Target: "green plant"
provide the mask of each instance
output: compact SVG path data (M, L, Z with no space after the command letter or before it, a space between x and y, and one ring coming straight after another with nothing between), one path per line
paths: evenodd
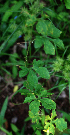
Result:
M52 100L51 99L51 95L53 94L50 90L46 90L40 82L40 81L43 77L43 82L45 80L44 79L49 80L52 74L56 72L61 72L62 69L62 73L66 79L68 78L69 83L69 68L65 67L64 64L67 66L69 60L65 62L63 58L59 57L58 55L60 51L65 51L66 47L65 49L63 42L59 37L62 32L57 28L56 27L56 22L54 26L53 22L53 18L56 18L61 22L63 18L65 23L69 19L64 17L67 15L68 16L69 14L63 12L58 14L51 10L47 8L46 7L46 3L42 2L40 4L40 0L35 0L37 1L31 0L26 0L24 1L15 1L9 4L13 4L9 10L10 5L6 6L7 4L6 2L4 5L6 11L3 16L1 26L4 33L1 39L2 44L0 48L0 56L5 55L5 52L14 44L17 39L22 37L25 42L25 47L22 52L22 53L24 57L22 61L17 54L17 53L10 55L9 60L11 61L12 69L13 78L15 79L16 78L18 73L17 65L19 66L21 70L19 72L19 78L24 77L26 78L23 84L23 90L22 88L15 93L15 94L20 91L21 95L25 95L25 99L23 103L29 103L29 116L32 120L32 124L33 123L37 124L33 127L36 134L41 134L41 130L43 130L48 135L52 134L54 135L55 131L55 125L61 131L62 131L67 128L67 123L62 118L58 119L55 118L56 114L56 103ZM32 43L34 46L34 55L37 51L40 55L40 50L45 52L46 56L47 56L47 60L37 59L31 59L31 62L30 59L32 55L31 56ZM44 106L44 108L52 110L52 113L50 117L50 114L46 116L42 112L41 108ZM55 53L57 57L55 62L53 58L51 63L55 63L51 66L49 58L50 58L50 55L55 55ZM44 117L43 125L41 127L42 113ZM5 63L7 64L3 64L1 65L6 66L10 65L10 62ZM7 21L9 21L9 25L7 28ZM51 68L55 69L52 72ZM63 127L62 128L61 123L63 123ZM50 0L50 3L54 2ZM18 134L18 128L16 134ZM65 75L68 75L67 78L66 77ZM12 129L14 130L14 125ZM3 11L3 8L0 9ZM58 11L59 13L59 9L58 7ZM27 44L28 42L28 46L27 48ZM2 69L6 71L4 68ZM64 69L63 71L63 65ZM37 126L37 131L36 129Z
M62 79L68 81L69 89L69 103L70 101L70 53L65 60L63 58L57 57L56 58L56 59L53 63L53 69L55 73L55 75L59 73L59 76L61 74ZM67 86L67 85L66 84L66 86Z
M24 135L25 128L25 124L23 127L20 133L19 130L16 125L12 124L11 123L11 128L13 132L17 135Z
M6 120L3 118L5 118L5 114L7 107L8 101L8 97L7 97L4 102L2 106L2 108L0 114L0 130L1 130L7 134L8 135L13 135L12 132L7 131L4 126L4 124ZM18 131L20 130L13 124L11 124L11 127L12 131L16 133L16 135L23 135L25 130L25 124L23 127L20 133Z
M3 126L4 122L5 124L5 118L4 120L6 110L7 108L8 101L8 97L7 97L4 102L0 113L0 130L2 130L4 132L8 135L12 135L12 132L8 132Z
M39 107L41 106L41 103L43 107L44 105L44 108L52 110L51 109L53 110L52 115L53 115L52 119L53 118L57 115L54 114L56 114L54 110L55 108L56 110L56 105L54 101L50 99L50 95L52 95L52 93L51 93L45 89L43 87L41 84L38 84L38 78L42 78L41 77L45 79L49 79L50 77L49 73L47 69L48 68L42 67L44 66L44 62L40 60L36 61L36 59L34 59L33 62L33 67L29 68L28 69L25 65L24 68L22 65L21 69L23 70L19 71L19 76L22 77L26 75L27 75L27 79L23 84L24 87L26 87L26 89L22 89L19 91L21 94L22 95L26 95L26 97L24 101L24 103L30 102L28 103L30 103L29 108L29 115L32 120L32 123L39 123L41 112ZM54 124L53 126L51 122L52 128L50 131L50 122L49 125L48 123L46 127L45 125L46 130L43 130L47 132L47 135L51 134L50 133L54 134L55 130L54 129ZM61 126L57 127L60 131L64 131L63 130L64 127L64 130L66 128L66 124L62 118L62 120L60 119L58 120L57 118L54 122L57 126L57 123L63 122L64 124L64 125L63 128L59 129L61 128L59 127ZM48 120L51 120L50 115ZM48 131L48 127L49 129L49 134ZM37 76L39 75L40 77Z

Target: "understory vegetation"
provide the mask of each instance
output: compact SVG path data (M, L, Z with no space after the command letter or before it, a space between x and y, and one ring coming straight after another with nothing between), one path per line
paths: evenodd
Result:
M6 135L26 135L26 124L29 120L32 128L32 135L69 135L70 133L70 105L70 0L15 0L11 1L9 0L3 1L1 0L0 5L0 16L1 14L0 22L1 26L0 31L0 96L4 90L4 93L6 89L10 84L14 92L9 96L5 96L5 99L1 105L0 110L1 108L0 117L0 130L6 133ZM9 102L10 99L13 105L26 104L29 106L28 117L24 121L24 125L21 131L15 124L9 123L11 128L10 130L6 129L5 124L6 123L5 116ZM17 94L20 94L25 97L24 101L21 103L14 103L14 99ZM65 98L68 99L68 106L69 108L65 110L61 108L65 102L64 103ZM63 115L58 117L57 113L58 112ZM60 100L59 108L57 102ZM6 85L6 88L2 87ZM65 107L66 109L66 104Z

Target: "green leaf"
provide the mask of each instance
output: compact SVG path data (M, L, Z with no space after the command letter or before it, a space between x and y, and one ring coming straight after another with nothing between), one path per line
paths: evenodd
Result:
M37 22L36 28L39 34L46 35L47 35L47 31L48 29L46 22L46 21L41 18L40 20L39 18L38 24Z
M60 132L56 127L55 129L55 135L70 135L70 129L67 129L62 132Z
M32 120L32 123L35 123L35 121L38 125L40 118L40 117L38 113L36 115L34 114L30 111L29 112L29 116Z
M31 71L30 69L28 76L27 75L27 80L30 86L32 86L34 89L38 83L38 78L32 69Z
M23 83L24 87L25 87L31 91L33 91L34 86L33 85L32 86L30 82L26 81Z
M30 90L25 89L21 89L20 88L19 93L21 93L21 95L27 95L32 92L28 91Z
M70 114L67 113L63 111L59 110L57 110L63 114L63 118L68 120L70 123Z
M13 78L15 79L17 77L18 71L17 66L13 66L12 69Z
M31 110L31 111L35 116L37 114L39 110L40 102L36 100L35 100L31 102L29 106L29 110Z
M48 98L42 98L44 99L40 99L40 100L42 104L43 107L44 105L44 108L49 109L56 109L56 103L52 100Z
M44 91L41 91L40 97L47 97L47 90L42 90Z
M47 20L46 22L48 29L47 34L48 32L48 36L50 36L54 38L56 38L60 37L61 31L54 26L53 23Z
M29 71L27 67L23 66L19 68L23 69L19 71L19 76L20 78L26 76L28 72Z
M31 18L27 19L26 24L28 26L33 26L36 21L36 19L35 15L30 15L28 16Z
M4 121L4 118L7 107L8 101L8 97L7 97L4 102L2 107L0 115L0 121L1 119L0 124L1 127Z
M44 127L45 130L47 130L50 125L49 121L48 123L47 121L46 124ZM45 132L45 131L44 130L44 132Z
M43 39L44 46L44 50L46 54L55 55L55 48L51 42L49 40L45 39L44 41Z
M6 1L4 5L4 2L2 7L0 7L0 13L8 11L7 10L9 5L9 1Z
M49 79L50 77L49 73L47 69L48 68L42 67L38 67L40 68L35 68L35 70L42 78Z
M36 88L35 89L35 94L39 96L37 97L39 97L41 93L44 89L41 85L42 84L37 84Z
M23 103L25 103L29 102L29 104L32 100L36 99L35 95L31 94L33 95L30 95L30 97L26 97Z
M53 18L56 17L57 14L55 14L57 13L52 10L48 8L44 11L47 13L47 14Z
M55 128L53 124L50 124L49 131L49 133L52 133L54 135L55 132Z
M39 48L43 45L43 41L41 36L36 36L35 40L34 45L35 48Z
M63 132L63 129L64 131L67 127L67 122L65 122L63 118L58 119L58 117L55 121L54 119L54 122L56 126L56 129L57 127L59 131Z
M52 40L56 46L58 46L61 50L63 48L64 50L64 46L63 41L58 38L56 39L52 39Z
M41 135L41 131L37 130L36 130L35 134L37 135Z
M14 5L8 10L6 11L2 19L3 22L7 22L9 17L14 13L12 12L17 12L18 9L22 6L23 2L24 1L20 1Z
M11 124L11 127L14 132L16 133L20 130L13 124Z
M19 32L19 30L15 32L15 31L8 37L8 39L1 45L1 48L0 48L2 52L2 49L3 49L3 52L7 51L16 41L21 34L22 35L22 32L21 31ZM5 45L7 46L5 47ZM16 29L15 29L16 30ZM20 34L20 35L19 34ZM7 45L6 45L7 44ZM4 49L3 49L4 48Z
M56 112L57 111L53 110L52 111L51 119L55 118L55 116L57 116Z
M69 9L70 9L70 0L64 0L66 8Z
M36 59L34 59L33 62L33 69L35 67L39 67L44 65L44 62L41 60L36 61Z

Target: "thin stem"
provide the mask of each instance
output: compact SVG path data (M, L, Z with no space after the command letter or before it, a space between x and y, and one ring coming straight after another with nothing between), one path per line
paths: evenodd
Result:
M2 127L0 127L1 130L7 134L7 135L12 135L12 133L10 134L10 132L9 132L5 129Z

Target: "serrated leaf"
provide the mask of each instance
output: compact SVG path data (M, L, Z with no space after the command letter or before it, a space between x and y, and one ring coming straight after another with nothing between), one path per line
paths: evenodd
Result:
M49 109L56 109L56 103L52 100L48 98L42 98L44 99L40 99L40 100L42 104L43 107L44 105L44 108Z
M31 83L27 81L26 80L23 84L25 85L23 86L32 91L34 87L35 86L31 85Z
M70 123L70 114L67 113L63 111L59 110L59 113L60 111L63 115L63 118L68 120Z
M50 36L54 38L56 38L60 37L61 31L54 26L53 23L47 20L46 22L48 29L47 34L48 32L48 36Z
M63 41L58 38L56 39L52 39L52 40L56 46L57 46L61 49L62 47L64 50L64 46Z
M46 54L55 55L55 48L51 42L48 40L46 39L43 41L44 45L44 50Z
M32 120L32 123L35 123L35 121L38 125L40 117L39 114L34 115L30 110L29 112L29 116Z
M59 131L63 132L63 129L64 131L67 127L67 122L65 122L63 118L58 119L58 117L54 122L56 126L56 129L57 127Z
M36 61L36 59L34 59L33 62L33 69L35 67L39 67L44 65L44 62L41 60Z
M56 115L57 117L56 111L54 110L52 110L51 119L55 118Z
M46 24L45 20L41 19L40 18L36 26L36 31L37 29L38 33L41 33L43 35L47 35L47 32L48 28Z
M23 69L19 71L19 76L20 78L26 76L29 70L28 69L28 68L23 66L23 67L20 68Z
M52 133L54 135L55 132L55 128L53 124L50 124L49 131L49 133Z
M25 103L29 102L29 104L32 100L36 99L35 95L30 95L30 97L26 97L23 103Z
M40 68L35 68L35 70L42 78L49 79L50 77L49 73L47 69L48 68L42 67L38 67Z
M41 94L40 97L47 97L47 90L43 90L42 92L41 90Z
M41 90L42 92L44 88L39 84L38 83L35 89L35 93L36 95L40 96L41 92Z
M45 123L49 120L51 120L50 116L48 115L46 115L45 118Z
M44 123L46 124L44 127L45 131L43 132L47 132L48 128L50 125L50 123L48 122Z
M36 115L37 114L39 110L40 102L36 100L35 100L31 102L29 106L29 108L34 115Z
M43 45L43 41L41 36L36 36L35 40L34 45L35 48L39 48Z
M34 89L38 83L38 77L36 76L36 72L35 74L33 70L30 70L28 76L27 75L27 80L30 86L31 85Z

